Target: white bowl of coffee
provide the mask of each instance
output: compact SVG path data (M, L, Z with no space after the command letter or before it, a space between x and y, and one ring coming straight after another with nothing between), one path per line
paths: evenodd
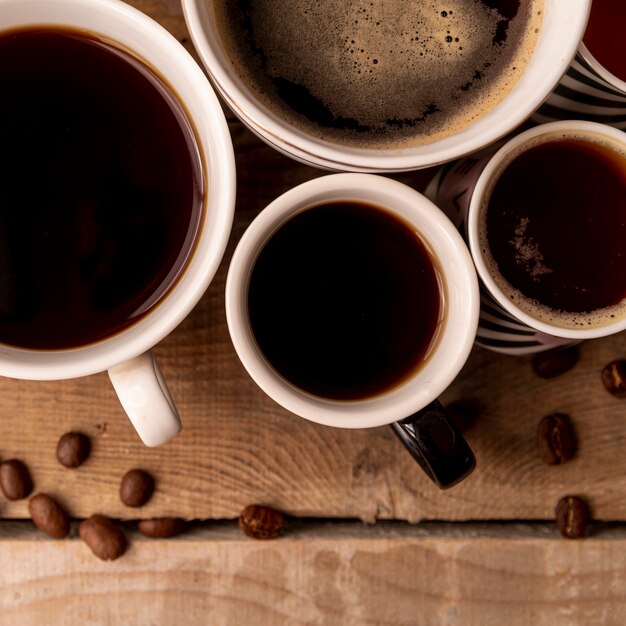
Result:
M241 3L234 0L183 0L184 13L195 45L215 85L235 114L265 141L289 155L310 164L333 169L359 171L400 171L430 166L468 154L500 138L528 117L545 99L566 70L582 37L590 5L590 0L480 0L356 2L315 2L271 0Z
M235 172L232 145L222 109L205 75L178 41L142 12L116 0L3 0L0 4L0 81L4 89L0 105L0 243L0 375L35 380L53 380L87 375L108 370L119 397L145 443L155 446L177 434L180 424L172 398L149 350L180 323L205 292L217 269L229 237L234 212Z

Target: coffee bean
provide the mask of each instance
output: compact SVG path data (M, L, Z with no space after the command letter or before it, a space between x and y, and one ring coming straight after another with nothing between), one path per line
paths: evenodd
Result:
M32 480L27 466L21 461L17 459L11 459L0 464L0 487L6 498L10 500L18 500L26 497L32 492L33 486Z
M619 398L626 398L626 360L616 360L605 366L602 372L602 380L607 390L613 395Z
M81 538L90 548L95 555L99 558L106 561L114 560L123 555L127 548L127 542L124 533L108 518L99 514L95 514L81 523L79 527L79 533Z
M566 496L559 501L556 508L556 525L562 535L568 538L579 538L585 535L587 526L587 522L590 517L589 508L585 501L578 497L574 496Z
M550 351L539 353L533 356L532 361L532 368L537 376L547 379L556 377L572 369L578 362L580 355L578 346L573 346L565 349Z
M538 449L541 460L548 465L563 464L574 456L576 449L576 439L571 421L568 415L561 413L554 413L543 418L540 422L538 428Z
M282 533L284 526L284 516L279 512L264 505L248 505L241 513L239 519L239 525L242 531L247 535L256 539L274 539Z
M68 468L76 468L83 464L89 456L91 449L91 443L89 437L79 432L68 432L61 437L58 442L56 453L59 463Z
M150 499L154 491L154 478L144 470L134 469L126 473L121 481L120 492L120 498L124 504L130 507L140 507L147 503Z
M69 532L69 522L68 515L55 499L44 493L40 493L29 499L29 512L32 520L37 527L51 537L59 539L67 536Z
M138 530L144 535L151 538L167 538L175 536L181 533L184 528L184 523L180 518L168 517L161 517L150 519L140 520L138 524Z

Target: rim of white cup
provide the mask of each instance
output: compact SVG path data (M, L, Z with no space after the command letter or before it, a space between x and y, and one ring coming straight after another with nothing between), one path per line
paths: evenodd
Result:
M270 397L292 413L324 425L348 428L363 428L388 424L413 414L437 398L450 384L458 374L470 353L477 329L479 310L478 282L470 254L461 236L449 220L432 202L410 187L394 180L371 174L340 173L323 176L304 183L288 191L269 204L252 222L241 238L231 261L226 284L226 316L231 339L242 364L256 384ZM438 260L445 284L446 316L437 344L422 367L406 381L387 392L364 400L336 401L314 396L290 384L269 365L255 341L250 327L247 309L247 289L254 262L266 242L285 222L298 213L318 205L341 200L361 202L380 207L412 224L425 240Z
M190 312L205 292L216 272L225 250L232 226L235 201L235 166L233 148L227 124L220 103L202 70L175 37L144 13L118 0L1 0L0 5L0 33L20 28L53 27L75 28L103 38L130 50L151 67L174 89L190 118L205 167L206 181L204 216L192 255L175 285L150 312L127 328L100 341L74 348L58 350L29 350L0 343L0 376L36 380L55 380L83 376L103 371L133 358L150 349L177 327Z
M606 82L626 96L626 82L615 75L604 67L591 52L584 42L585 41L581 41L578 52L591 69Z
M214 85L234 113L259 136L277 149L305 163L324 168L357 172L387 172L413 170L435 165L469 154L503 137L530 116L549 95L566 71L575 55L584 31L590 10L591 0L546 0L544 22L550 28L542 28L536 48L525 71L509 93L494 109L460 132L431 143L404 149L362 150L340 146L314 138L288 125L258 102L232 71L228 62L215 50L219 48L215 34L211 32L208 4L206 0L182 0L184 16L194 44ZM554 48L552 62L541 64L537 58L547 48Z
M589 328L567 328L547 323L532 316L515 304L502 290L493 278L483 257L479 234L479 214L484 201L483 197L490 188L493 175L498 174L502 163L506 161L510 155L519 151L527 144L535 145L535 139L542 136L551 137L563 134L567 136L578 132L606 137L608 141L622 144L626 154L626 134L621 130L596 122L573 120L566 120L547 123L530 129L519 134L509 141L496 152L482 171L473 192L468 212L467 229L470 249L479 277L493 298L509 313L530 327L553 336L580 340L607 336L626 329L626 317L610 324Z

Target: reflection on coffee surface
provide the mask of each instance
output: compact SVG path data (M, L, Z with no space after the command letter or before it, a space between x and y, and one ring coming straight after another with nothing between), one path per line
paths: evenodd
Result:
M526 149L500 168L488 197L487 210L482 212L480 226L481 244L491 273L500 287L514 303L534 317L557 326L572 328L601 326L626 316L626 155L623 150L594 135L581 133L573 135L540 137Z
M429 142L463 129L495 107L508 93L522 73L534 49L542 19L543 0L379 0L368 2L325 0L215 0L211 2L222 43L236 73L271 110L303 131L324 139L363 148L400 146Z
M264 246L252 270L248 298L248 309L251 328L261 351L276 371L293 384L314 395L334 399L362 399L382 393L400 384L421 367L436 343L444 314L443 283L437 263L414 228L386 210L360 203L336 202L315 207L298 214L282 226Z
M0 257L0 342L17 346L44 349L68 348L96 341L123 329L155 306L176 280L192 250L202 208L204 194L200 159L193 132L183 110L168 87L149 68L126 52L87 34L69 30L43 29L4 33L0 37Z

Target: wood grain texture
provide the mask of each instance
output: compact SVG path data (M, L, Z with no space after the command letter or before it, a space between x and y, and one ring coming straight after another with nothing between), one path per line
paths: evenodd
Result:
M189 518L233 518L250 502L264 502L295 515L335 518L422 520L551 519L557 499L569 492L588 498L596 520L626 520L625 479L626 402L609 397L600 384L600 368L611 359L626 356L626 335L583 344L580 364L571 372L551 382L534 377L528 358L514 359L475 349L461 375L442 399L470 398L482 408L478 420L467 432L480 466L468 481L448 492L440 492L427 481L387 428L359 431L324 428L292 416L263 395L246 375L232 350L225 323L223 293L228 262L243 230L265 205L292 186L324 173L286 159L257 140L227 112L237 156L238 180L237 214L227 254L212 286L187 320L155 349L184 421L184 434L163 448L149 449L142 446L117 401L106 374L76 380L45 383L0 379L0 460L18 456L30 465L37 490L55 495L76 518L100 512L122 519L174 514ZM580 541L561 540L552 524L379 524L289 522L284 538L267 543L246 539L233 523L200 525L174 540L149 540L128 529L131 548L118 562L103 563L72 533L70 540L52 541L27 522L5 521L0 522L0 626L60 625L291 625L522 626L619 625L626 623L626 529L595 524L590 537ZM535 429L542 415L557 410L571 413L580 447L576 459L560 468L540 464L535 447ZM153 501L138 511L122 506L118 494L121 477L130 467L145 467L158 479ZM94 449L88 463L75 470L64 469L54 458L59 435L73 428L91 435ZM132 0L132 4L155 18L195 55L177 0ZM11 503L0 498L0 518L27 518L26 501ZM394 176L421 190L433 171Z
M515 626L622 625L626 619L626 554L623 531L575 542L556 538L552 530L525 527L441 529L434 533L402 525L367 527L330 525L301 528L277 541L260 542L244 538L236 528L210 527L173 540L146 540L129 533L132 543L127 555L112 563L99 562L80 540L52 541L35 534L33 530L8 528L12 538L0 542L0 624L23 626L37 625L86 626L173 624L222 626L263 625L349 626L353 625L456 626Z
M30 465L37 489L58 497L77 518L99 512L125 519L139 514L121 505L118 495L120 477L133 466L150 470L157 478L157 495L139 512L143 516L174 514L189 518L234 518L247 503L262 502L299 516L375 519L550 519L558 498L572 492L587 497L597 520L626 520L626 457L623 452L626 435L626 401L615 400L603 390L598 373L606 362L626 355L626 334L583 344L581 363L571 372L550 382L534 377L527 358L511 358L476 349L458 379L442 399L471 398L482 406L480 418L467 434L478 458L478 468L468 480L448 492L436 491L387 428L357 431L333 429L309 423L284 411L264 395L247 376L235 355L226 329L223 296L228 261L241 234L262 208L286 190L323 173L292 161L263 144L237 122L230 123L237 157L238 193L236 218L228 250L212 286L187 320L155 349L183 419L185 431L178 439L160 449L143 448L124 415L104 374L77 380L45 383L0 379L0 458L20 457ZM539 461L535 447L536 424L545 413L559 410L571 413L580 441L578 457L562 467L545 467ZM57 464L54 452L58 437L69 429L82 430L93 438L93 454L84 466L70 471ZM177 0L135 0L134 4L157 19L189 46L188 36ZM26 518L26 502L0 502L0 517ZM422 190L432 171L396 175L398 179Z

